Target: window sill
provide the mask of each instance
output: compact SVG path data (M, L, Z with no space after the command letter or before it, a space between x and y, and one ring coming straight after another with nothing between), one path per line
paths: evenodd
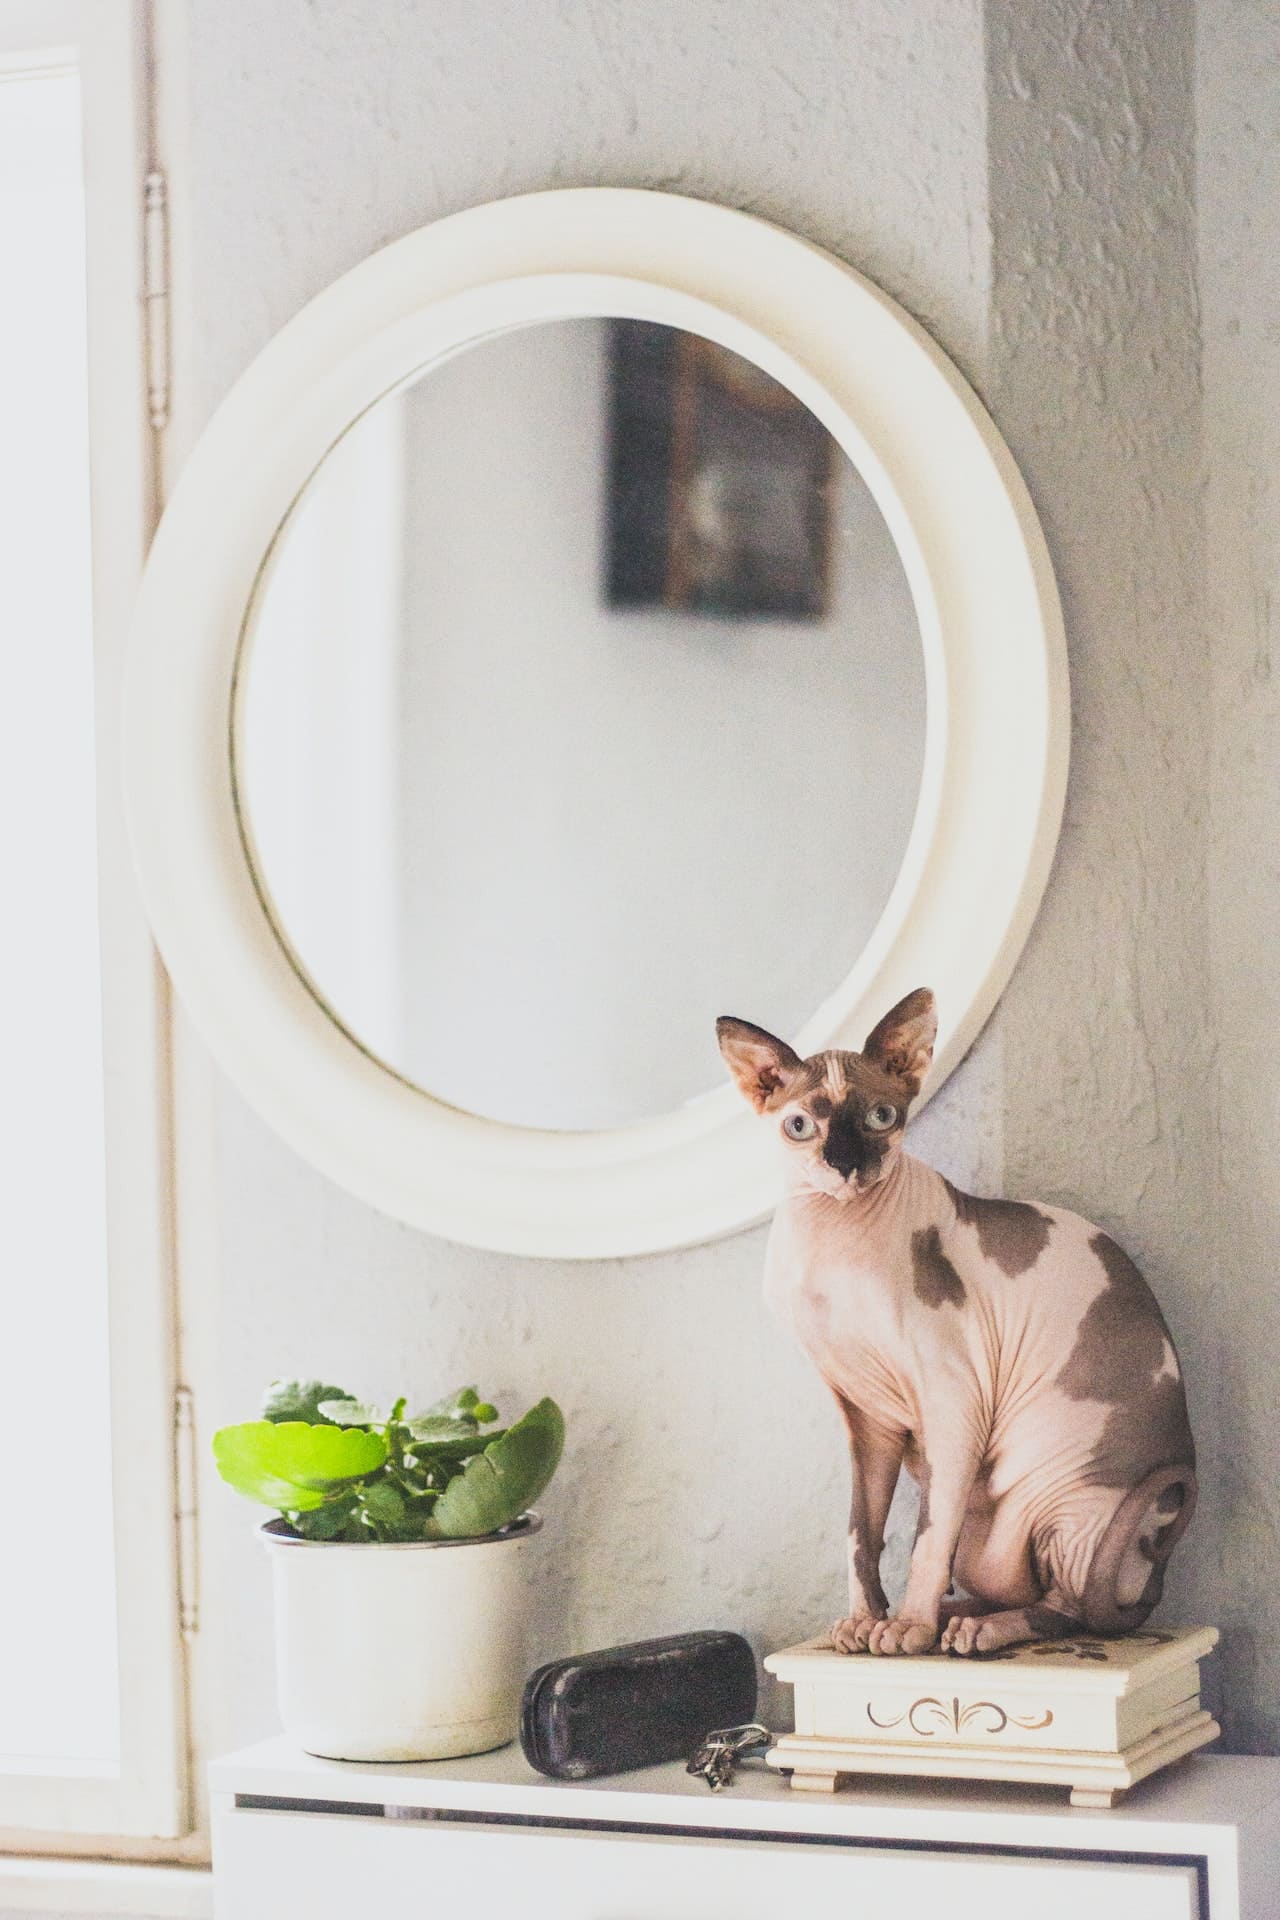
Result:
M25 1857L0 1859L0 1920L26 1914L92 1915L111 1916L113 1920L208 1920L213 1911L212 1876L208 1869L201 1869Z

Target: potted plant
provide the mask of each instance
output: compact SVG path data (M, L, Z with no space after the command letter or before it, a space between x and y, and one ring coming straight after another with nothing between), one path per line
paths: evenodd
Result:
M277 1511L260 1531L273 1563L280 1713L286 1730L306 1751L326 1757L371 1761L424 1760L489 1750L514 1738L524 1671L523 1552L541 1523L530 1507L549 1483L561 1456L565 1422L554 1400L543 1399L513 1425L494 1431L498 1411L468 1387L418 1414L406 1415L402 1398L384 1415L323 1382L273 1382L258 1420L221 1429L212 1440L218 1471L235 1490Z

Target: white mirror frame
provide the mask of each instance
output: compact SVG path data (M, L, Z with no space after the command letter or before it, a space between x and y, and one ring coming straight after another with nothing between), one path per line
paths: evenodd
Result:
M942 1031L926 1098L965 1054L1004 988L1035 916L1056 846L1067 776L1069 699L1061 613L1043 533L1013 459L973 391L923 330L876 287L831 255L751 215L671 195L627 189L576 189L523 196L458 213L383 249L312 301L263 351L222 404L188 461L151 551L137 614L126 702L127 800L136 856L158 944L184 1004L216 1057L248 1099L305 1159L385 1213L450 1240L504 1252L562 1258L622 1257L704 1242L759 1220L777 1198L776 1146L728 1085L657 1120L597 1133L540 1132L478 1119L413 1088L364 1052L313 995L277 935L255 881L238 818L232 750L240 643L255 585L290 506L333 442L376 400L440 358L508 327L597 313L642 318L703 334L756 362L795 392L838 440L872 491L900 551L921 627L927 690L926 744L918 808L901 870L878 927L841 986L793 1040L802 1052L859 1045L874 1022L903 992L926 983L937 992Z

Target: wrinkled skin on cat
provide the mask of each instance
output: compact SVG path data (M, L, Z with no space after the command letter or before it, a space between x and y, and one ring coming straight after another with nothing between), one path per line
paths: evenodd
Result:
M849 1614L832 1628L833 1645L846 1653L919 1654L936 1648L967 1656L1080 1631L1115 1635L1142 1625L1161 1595L1164 1567L1196 1503L1195 1457L1178 1357L1155 1298L1133 1263L1099 1228L1060 1208L970 1197L903 1150L903 1126L931 1060L937 1025L932 993L918 989L881 1020L860 1052L825 1052L803 1060L785 1043L741 1019L718 1021L720 1047L741 1092L776 1134L786 1165L786 1192L772 1225L766 1261L766 1298L795 1332L835 1397L850 1440ZM890 1502L903 1465L920 1486L920 1515L903 1602L891 1619L878 1572Z

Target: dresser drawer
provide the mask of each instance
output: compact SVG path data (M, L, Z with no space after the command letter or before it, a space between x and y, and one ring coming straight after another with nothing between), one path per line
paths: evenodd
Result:
M215 1837L215 1920L280 1920L281 1914L336 1920L384 1912L402 1920L433 1920L469 1914L504 1920L727 1920L785 1920L799 1912L870 1919L944 1912L949 1920L1092 1920L1202 1920L1195 1868L1177 1864L1047 1859L785 1839L706 1838L429 1819L416 1819L235 1807L219 1815Z

